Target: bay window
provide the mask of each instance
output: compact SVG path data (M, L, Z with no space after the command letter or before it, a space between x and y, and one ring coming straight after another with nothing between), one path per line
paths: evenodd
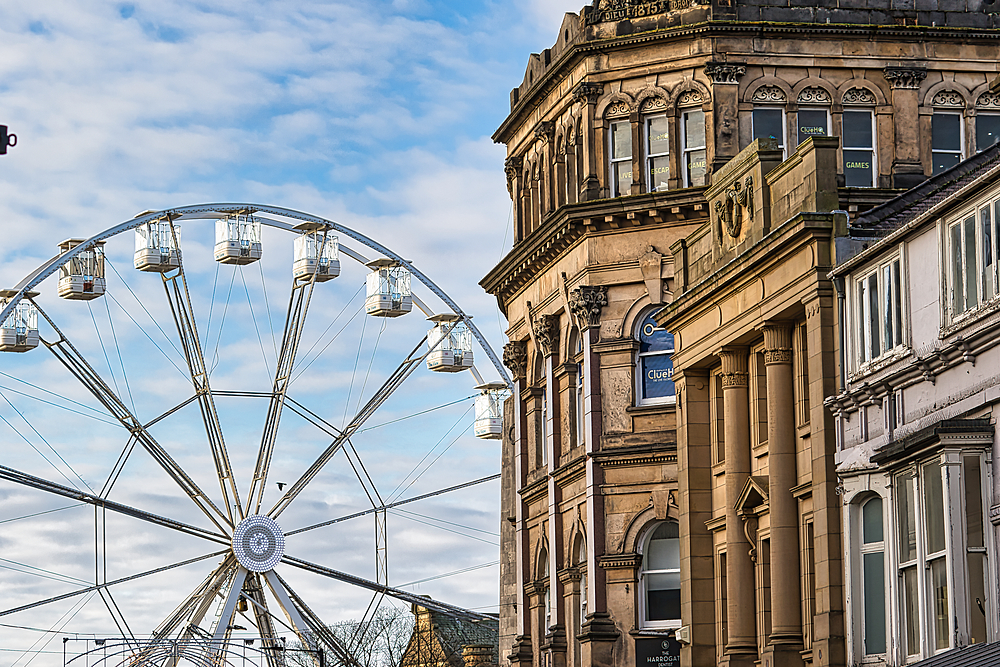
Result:
M962 117L959 113L943 112L935 111L932 118L932 151L933 175L942 172L958 164L963 158L963 138Z
M632 142L631 125L628 119L610 122L609 141L611 197L617 197L630 194L631 186L633 180L632 171Z
M664 114L646 118L645 124L646 144L646 157L647 191L651 192L664 191L668 189L668 180L670 176L669 163L668 119Z
M847 187L875 187L875 172L874 115L873 110L844 110L842 120L843 151L845 182Z
M963 213L960 218L947 224L947 246L949 291L948 300L952 319L976 308L981 304L991 301L1000 293L1000 273L998 269L998 245L1000 233L1000 198Z
M876 359L904 343L903 326L902 282L901 262L898 254L857 279L855 292L857 324L856 328L857 342L857 362L859 366Z
M700 110L692 110L682 113L683 157L684 187L705 186L707 170L707 148L704 111Z

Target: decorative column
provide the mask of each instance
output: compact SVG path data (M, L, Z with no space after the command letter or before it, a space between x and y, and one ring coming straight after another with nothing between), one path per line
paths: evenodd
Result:
M603 308L608 304L607 286L580 286L569 293L569 307L580 330L583 344L584 400L584 437L587 456L586 465L587 579L588 614L581 627L582 661L584 665L613 665L613 646L619 634L607 610L606 585L606 573L599 563L606 550L604 498L601 489L603 482L603 471L592 456L601 449L602 424L600 358L593 350L593 345L600 341L600 319Z
M504 167L507 183L507 187L513 203L514 227L514 240L515 244L524 238L525 234L522 197L523 191L522 177L523 159L519 157L508 157L505 162Z
M714 151L709 147L713 173L724 166L730 159L739 153L738 111L738 101L739 81L746 72L746 63L713 62L706 63L704 70L713 83L712 90L713 117L707 126L714 127L714 134L710 138L714 144Z
M783 322L766 322L763 328L768 414L768 482L770 525L770 558L772 607L771 618L772 630L765 654L771 654L770 667L800 667L803 663L800 652L803 648L801 608L800 557L797 501L790 491L797 484L795 418L793 382L792 326Z
M584 176L581 180L579 201L587 201L599 198L600 192L600 181L598 175L598 167L597 152L600 144L596 139L596 105L598 100L603 93L603 85L584 81L580 83L574 91L574 101L580 101L584 102L583 116L581 125L583 134L582 149L584 153Z
M514 400L513 471L513 495L515 499L515 528L516 610L515 641L508 658L512 667L528 667L532 664L531 617L526 587L532 578L530 572L530 548L526 523L527 509L519 491L525 486L528 466L526 413L522 393L526 387L527 345L525 341L511 341L503 347L503 363L511 370L514 384L513 396Z
M920 144L918 114L918 93L921 83L928 76L925 68L885 67L883 72L892 89L892 121L894 129L893 140L895 154L891 167L893 188L911 188L924 180L923 166L920 157ZM878 136L878 127L876 127L875 146L886 146L887 142L880 142Z
M542 218L555 209L554 195L555 191L553 163L555 123L551 121L542 121L535 126L534 133L536 140L540 140L542 144L542 165L540 169L540 174L543 184L540 193L540 224Z
M754 566L740 516L737 511L736 504L749 478L751 470L749 429L748 350L744 347L723 347L719 354L722 364L723 401L725 445L726 535L728 641L722 663L730 667L752 667L757 659L755 614Z
M561 490L556 481L554 474L559 465L560 443L559 433L560 415L559 395L554 379L555 363L558 356L560 333L558 315L542 314L533 323L534 338L544 359L546 384L545 388L547 408L543 445L546 449L547 469L548 559L551 625L544 629L544 643L540 646L548 658L546 667L565 667L565 652L566 646L563 600L563 584L558 575L564 552L562 524L562 515L559 509L561 502Z

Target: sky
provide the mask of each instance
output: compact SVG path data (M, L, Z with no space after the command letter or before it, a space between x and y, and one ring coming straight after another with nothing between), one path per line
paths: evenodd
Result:
M19 140L0 161L0 287L11 287L52 255L61 240L93 235L146 211L210 202L248 202L301 210L356 229L410 260L471 314L499 354L505 322L477 283L511 247L510 205L503 174L504 149L489 138L509 111L509 90L521 82L529 53L551 47L564 12L581 10L580 0L311 2L10 0L0 7L0 119ZM95 521L107 521L96 550L112 580L210 553L211 545L121 516L96 517L92 508L10 483L0 483L0 611L77 589L95 580ZM165 412L191 394L158 276L133 270L131 232L108 242L108 296L89 303L59 300L54 279L43 283L38 302L143 422ZM126 435L47 350L0 354L0 464L67 486L100 490L128 441ZM499 472L499 445L471 436L473 381L469 374L434 374L420 367L352 442L383 499L403 499ZM183 223L184 264L214 390L268 390L290 287L291 236L265 229L261 262L236 269L212 261L213 223ZM341 277L315 287L291 395L339 428L418 342L428 326L418 311L394 320L366 318L360 311L366 269L344 257ZM492 482L417 504L389 517L388 582L408 590L486 612L497 612L499 483ZM82 597L0 617L0 665L61 665L62 639L114 634L116 627L101 597ZM112 588L115 602L136 634L149 633L217 563L212 559ZM372 518L288 537L287 553L370 579L375 578ZM286 531L372 506L346 458L338 455L279 522ZM203 527L208 522L143 451L130 454L110 498ZM196 406L191 405L149 430L210 495L220 496ZM243 494L253 468L266 400L218 398L219 416ZM278 499L275 481L292 482L330 441L314 427L285 412L265 502ZM321 617L330 622L362 616L370 598L354 589L287 568L279 571ZM475 364L489 381L498 375L478 348ZM419 285L415 293L437 311L443 305Z

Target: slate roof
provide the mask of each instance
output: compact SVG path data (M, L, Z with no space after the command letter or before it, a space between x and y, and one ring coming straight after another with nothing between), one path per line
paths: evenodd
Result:
M979 180L1000 166L1000 142L949 169L929 178L922 183L887 202L859 215L849 226L849 236L856 238L871 238L876 239L886 236Z
M1000 642L974 644L961 648L951 650L941 654L914 664L910 667L994 667L1000 663Z

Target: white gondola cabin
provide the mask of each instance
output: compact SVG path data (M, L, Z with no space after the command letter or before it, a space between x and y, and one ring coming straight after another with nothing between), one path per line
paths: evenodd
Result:
M340 275L339 246L338 238L321 225L316 223L304 223L294 228L303 232L294 241L293 277L297 280L311 280L314 273L316 282L324 282Z
M104 242L98 241L78 254L59 268L58 295L63 298L74 300L90 300L101 296L105 293L106 283L105 279ZM69 239L59 244L60 253L64 254L82 243L84 239Z
M476 387L482 392L475 400L475 415L474 432L476 437L483 439L498 439L502 438L503 420L503 404L509 394L506 383L489 383Z
M135 229L135 247L134 264L135 268L142 271L163 273L178 268L180 264L179 248L181 233L181 228L175 225L172 230L169 220L162 219L144 223Z
M261 226L259 221L254 218L252 214L242 212L231 215L224 219L216 221L216 241L214 251L215 260L224 264L246 265L260 259L262 250L261 241Z
M38 346L39 341L38 322L38 309L26 298L38 295L33 292L26 294L24 299L19 302L0 328L0 351L19 352L25 352ZM0 309L4 308L18 292L14 290L1 290L0 295Z
M428 319L436 324L428 333L427 341L429 352L426 362L430 370L440 372L457 372L470 368L473 364L472 334L468 327L461 319L459 315L451 314L441 314Z
M398 317L411 311L412 307L411 284L411 274L406 268L389 259L379 259L366 264L373 271L367 276L365 311L369 315L383 317Z

